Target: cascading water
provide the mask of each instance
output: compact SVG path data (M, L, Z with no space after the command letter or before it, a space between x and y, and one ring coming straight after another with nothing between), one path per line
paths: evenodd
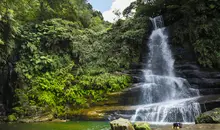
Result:
M199 95L198 90L190 88L190 86L186 79L180 78L175 76L174 69L174 60L172 56L171 50L169 48L168 41L168 37L166 29L163 24L163 18L160 16L151 19L152 23L153 23L154 29L149 39L148 44L149 51L147 65L144 71L145 82L141 84L142 94L142 101L140 102L141 106L136 110L135 115L132 116L131 121L145 121L159 124L173 122L179 122L190 123L194 122L194 117L200 114L200 105L195 101Z

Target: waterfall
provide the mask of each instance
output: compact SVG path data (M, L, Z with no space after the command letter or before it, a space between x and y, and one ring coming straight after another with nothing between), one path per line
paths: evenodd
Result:
M168 43L168 35L167 30L164 26L162 15L151 19L154 29L151 34L149 38L148 45L149 51L147 64L144 70L144 74L145 82L141 84L142 93L141 94L141 100L140 104L142 104L136 111L134 115L132 116L131 121L145 121L153 123L169 123L174 122L193 123L196 116L200 114L200 105L195 101L199 96L199 90L190 88L190 85L187 80L179 77L176 77L174 71L174 60L170 49Z

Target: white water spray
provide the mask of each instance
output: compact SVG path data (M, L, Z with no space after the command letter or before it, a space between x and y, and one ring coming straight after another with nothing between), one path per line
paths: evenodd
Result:
M153 23L154 29L149 39L148 44L149 51L147 65L144 71L145 83L141 84L142 90L142 99L141 104L147 104L140 107L136 110L135 115L132 116L131 121L143 121L152 122L158 124L162 124L172 122L194 123L195 116L200 115L200 105L195 101L199 95L199 91L196 89L192 89L189 84L187 80L182 78L176 77L174 71L174 60L170 49L168 43L168 37L166 29L163 24L163 18L160 16L151 19L152 23Z

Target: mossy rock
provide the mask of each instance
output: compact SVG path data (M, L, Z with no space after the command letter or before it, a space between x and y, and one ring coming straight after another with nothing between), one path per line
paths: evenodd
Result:
M208 111L200 115L196 118L196 122L197 124L204 123L220 123L220 108L215 108L217 109L214 109L210 111Z
M151 130L150 125L148 123L144 122L135 122L134 125L135 130Z
M13 122L17 120L16 116L13 114L11 115L9 115L7 119L9 122Z
M111 130L135 130L133 126L132 125L132 124L129 120L121 118L120 118L116 120L114 120L110 122Z

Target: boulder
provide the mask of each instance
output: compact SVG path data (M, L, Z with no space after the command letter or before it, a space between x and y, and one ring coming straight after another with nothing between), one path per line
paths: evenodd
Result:
M9 115L7 120L9 121L7 122L13 122L17 120L16 116L13 114L11 115Z
M208 111L200 115L196 118L196 122L197 124L204 123L220 123L220 108L215 108L217 109L214 109L210 111Z
M121 118L120 118L116 120L114 120L110 122L111 130L135 130L133 126L132 125L132 124L129 120Z
M134 125L135 130L151 130L150 125L148 123L144 122L136 122Z

